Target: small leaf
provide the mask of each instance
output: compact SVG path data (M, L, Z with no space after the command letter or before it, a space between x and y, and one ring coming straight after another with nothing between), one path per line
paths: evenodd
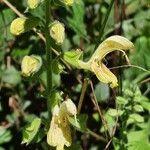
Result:
M146 110L150 111L150 102L143 101L139 102L141 103L142 107Z
M52 69L55 74L59 74L63 72L64 67L61 63L60 64L58 60L54 60L52 64Z
M12 66L8 68L4 71L4 72L2 76L2 81L13 85L15 85L13 86L17 85L19 82L20 84L21 78L19 71L18 71Z
M74 51L66 51L64 54L64 60L68 62L70 64L78 68L80 68L79 62L78 62L80 58L82 55L82 51L78 50Z
M131 114L129 117L129 119L133 119L133 122L135 122L135 121L139 123L145 122L144 121L144 120L143 116L142 116L138 114Z
M136 112L143 112L144 110L142 106L140 105L136 105L133 107Z
M2 127L0 127L0 145L6 143L10 141L12 137L11 133L8 129L7 131L6 128Z
M34 138L32 142L35 143L39 143L43 138L46 134L44 129L40 129L37 134Z
M148 133L150 133L146 130L148 129L144 130L130 132L127 134L128 144L127 143L128 149L129 150L148 150L150 149L150 145L148 141Z
M100 83L96 85L95 89L95 93L96 97L99 102L102 101L104 101L108 99L110 94L109 92L110 92L108 84Z
M87 130L86 124L88 116L85 114L80 114L82 115L77 115L77 116L76 120L74 117L70 117L68 118L70 123L79 131L82 132L86 132Z
M84 4L82 0L78 0L78 2L74 3L74 4L72 8L72 15L71 17L67 17L67 20L70 27L79 35L84 38L85 38L87 33L86 30L84 22L84 18L85 12L84 13L85 8Z
M118 96L116 99L116 103L119 105L124 105L128 103L128 102L124 97Z
M35 118L34 119L30 124L25 127L23 131L23 135L22 144L26 143L27 145L33 140L37 133L40 127L41 123L41 119L37 117Z
M122 115L124 111L115 109L109 109L108 111L108 115L113 116L111 117L121 116Z

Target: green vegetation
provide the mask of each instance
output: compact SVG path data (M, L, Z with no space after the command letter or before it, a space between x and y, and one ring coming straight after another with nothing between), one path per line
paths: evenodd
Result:
M0 150L65 150L150 150L150 64L149 58L150 54L150 2L147 0L64 0L9 0L0 0L0 90Z

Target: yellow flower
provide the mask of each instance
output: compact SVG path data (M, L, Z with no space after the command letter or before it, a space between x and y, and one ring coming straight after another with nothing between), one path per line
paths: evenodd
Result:
M110 87L113 88L118 86L118 81L116 77L102 62L102 61L107 54L113 51L117 50L121 51L131 49L134 47L133 43L131 42L127 39L121 36L116 35L108 38L99 45L95 52L92 56L88 63L89 65L90 63L90 70L95 73L95 74L97 77L101 82L110 84Z
M62 44L64 40L65 36L65 29L63 24L58 21L56 21L51 25L50 30L50 36L55 40L57 44Z
M115 35L108 38L100 44L88 62L84 62L78 59L78 57L76 57L74 64L71 60L72 58L68 56L70 55L65 55L64 59L69 63L71 62L71 64L77 67L82 69L86 69L93 72L101 82L110 84L110 87L113 88L118 86L118 81L115 75L103 64L103 60L107 54L113 51L118 50L124 53L125 50L132 49L134 46L132 42L131 42L127 39L121 36Z
M11 24L10 27L10 32L15 35L19 35L30 30L34 27L38 25L40 21L37 17L33 17L27 18L23 17L19 17L19 18L14 19Z
M37 72L37 70L38 72L42 64L42 61L40 57L38 56L30 55L32 56L25 56L22 61L21 67L22 73L23 76L27 77Z
M30 9L34 9L39 5L40 1L41 0L28 0L27 2L28 6Z
M47 143L51 146L56 147L56 150L64 150L64 146L70 147L69 146L71 145L72 141L70 125L68 120L68 116L72 116L77 114L76 107L73 102L69 99L65 101L60 105L60 108L57 104L53 109L53 114L52 119L50 124L50 128L47 135ZM67 108L69 107L70 105L72 109L73 107L73 111Z
M15 35L20 35L20 34L25 32L25 25L27 18L22 18L24 17L20 18L17 18L14 20L13 21L11 24L10 28L10 32Z
M68 6L71 6L74 2L74 0L64 0L64 4Z

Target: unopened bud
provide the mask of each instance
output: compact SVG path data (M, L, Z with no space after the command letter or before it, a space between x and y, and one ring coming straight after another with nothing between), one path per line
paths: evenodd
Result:
M27 19L28 18L18 18L14 20L13 21L11 24L10 28L10 32L15 35L19 35L24 32L25 32L25 23Z
M50 27L50 36L55 40L57 44L62 44L64 40L65 36L65 29L63 24L58 21L55 21Z
M60 108L61 110L62 108L62 111L70 116L75 116L77 114L77 110L76 106L71 99L67 99L67 100L63 102Z
M42 60L41 57L33 55L29 56L25 56L22 61L21 67L22 73L23 76L28 77L32 75L40 70L42 64Z
M74 2L74 0L63 0L63 3L68 6L71 6Z
M30 30L34 27L38 25L39 21L39 19L35 17L28 18L22 17L18 17L20 18L15 18L17 19L13 20L10 26L10 32L15 35L19 35Z
M39 5L40 1L41 0L28 0L27 2L28 6L30 9L34 9Z

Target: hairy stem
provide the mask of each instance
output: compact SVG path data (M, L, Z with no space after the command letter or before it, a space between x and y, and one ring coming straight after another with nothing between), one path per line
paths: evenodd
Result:
M49 116L50 118L51 114L50 99L50 97L52 89L52 53L51 40L49 32L50 15L50 0L45 0L45 17L46 21L45 26L45 32L46 44L45 42L46 46L46 53L47 69L46 71L47 75L47 86L46 90L47 94L46 92L47 96L47 105Z

